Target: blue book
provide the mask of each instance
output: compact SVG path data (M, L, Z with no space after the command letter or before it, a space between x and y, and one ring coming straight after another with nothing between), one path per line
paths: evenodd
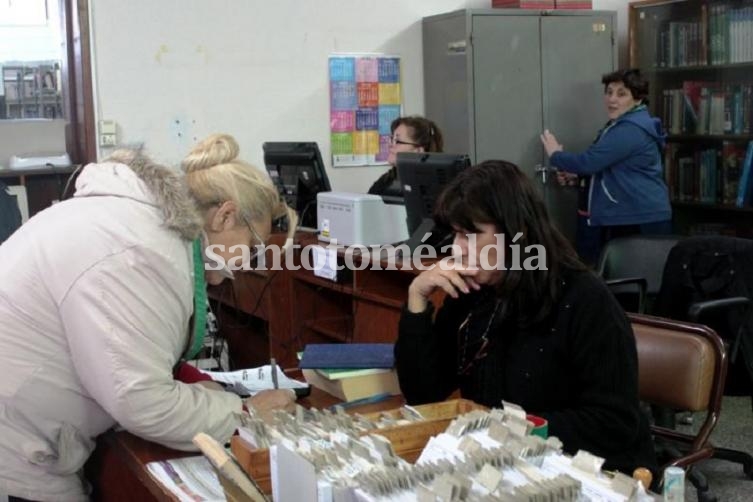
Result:
M753 173L750 172L753 170L753 141L749 142L745 157L742 165L740 181L738 186L737 207L745 207L749 205L751 201L751 193L753 190Z
M336 368L394 368L394 345L385 343L346 343L334 344L308 344L305 348L298 368L305 369Z

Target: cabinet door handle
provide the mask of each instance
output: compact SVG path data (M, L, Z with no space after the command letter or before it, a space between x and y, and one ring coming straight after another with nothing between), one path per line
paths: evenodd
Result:
M542 184L548 183L549 175L556 175L557 169L549 166L545 166L538 164L534 167L534 171L536 174L536 176L540 178Z

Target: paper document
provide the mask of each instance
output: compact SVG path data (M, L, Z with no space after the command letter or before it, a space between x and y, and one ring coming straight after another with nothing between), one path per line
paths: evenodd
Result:
M253 368L228 372L201 371L208 375L215 381L228 385L236 392L241 395L253 395L263 390L274 389L274 382L272 376L272 369L271 365L266 365L257 368ZM275 367L276 371L278 383L278 388L285 389L304 389L308 387L308 384L287 377L279 367Z
M319 246L312 246L314 269L314 275L320 277L335 281L337 280L337 254L336 249Z
M147 464L147 468L150 473L154 477L182 502L218 502L226 500L225 494L215 471L206 457L202 456L196 456L177 459L151 462Z

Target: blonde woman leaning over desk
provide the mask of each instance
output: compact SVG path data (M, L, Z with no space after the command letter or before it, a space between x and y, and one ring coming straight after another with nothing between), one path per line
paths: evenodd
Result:
M230 135L214 135L197 145L183 162L185 176L157 164L138 151L118 151L102 163L86 165L77 181L75 197L39 213L0 246L0 364L4 371L0 384L0 494L34 500L88 500L81 470L94 447L94 438L117 423L135 435L176 449L196 450L191 440L200 431L226 441L238 426L240 413L292 407L295 398L291 390L270 390L244 401L236 395L176 381L172 369L200 343L204 326L189 319L206 307L199 299L206 283L217 284L233 273L228 268L204 272L205 246L257 245L269 236L272 219L290 213L269 180L260 171L238 159L238 145ZM234 254L215 247L214 251L227 262Z

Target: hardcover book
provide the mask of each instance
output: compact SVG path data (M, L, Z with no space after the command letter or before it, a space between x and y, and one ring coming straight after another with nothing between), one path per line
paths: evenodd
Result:
M334 344L306 344L299 366L302 369L319 369L324 368L331 369L336 368L340 369L349 368L394 368L394 345L385 343L350 343Z

